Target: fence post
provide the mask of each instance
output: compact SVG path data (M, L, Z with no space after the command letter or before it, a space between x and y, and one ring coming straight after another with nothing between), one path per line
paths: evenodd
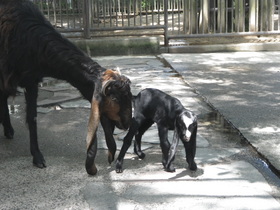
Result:
M244 32L245 26L245 14L244 1L242 0L236 0L235 3L236 3L235 8L236 22L235 20L236 28L236 32Z
M197 2L198 4L197 0L190 0L190 34L193 34L198 33L198 22L197 18L198 20L197 13Z
M219 0L218 3L218 18L217 22L218 26L218 31L221 33L226 32L226 16L227 12L226 1L222 0Z
M84 16L83 17L84 21L83 19L84 29L84 37L85 39L89 39L90 37L90 22L91 20L90 15L90 11L91 7L90 6L90 2L88 2L92 0L84 0L84 9L83 7L84 13L83 12Z
M189 5L189 0L184 0L183 9L183 25L184 33L190 32L189 31L190 26L189 21L189 10L190 12Z
M200 10L199 27L199 29L200 33L204 33L203 34L208 32L209 30L208 31L209 23L209 1L201 1Z
M268 3L268 13L267 11L268 18L267 16L268 22L268 31L272 31L274 28L274 22L273 18L274 12L275 0L269 0Z
M258 9L259 7L258 0L250 0L249 3L249 31L252 32L256 32L258 28Z
M168 46L168 0L164 0L164 27L165 25L164 30L164 45L167 46Z

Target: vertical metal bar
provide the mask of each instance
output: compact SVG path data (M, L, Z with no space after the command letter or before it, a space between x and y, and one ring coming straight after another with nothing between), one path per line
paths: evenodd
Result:
M164 45L167 46L168 46L168 0L164 0L164 26L165 24L164 31Z
M278 32L280 29L280 1L278 0L277 0L277 4L278 14Z
M50 7L49 9L50 5L49 0L47 0L47 14L49 21L50 19Z
M84 9L83 7L84 13L83 11L84 17L84 38L89 39L90 37L90 27L89 12L89 1L91 0L84 0Z
M54 20L54 25L57 26L57 21L56 8L56 0L53 0L52 4L53 4Z
M77 4L73 4L72 7L71 16L73 20L73 28L76 28L76 19L75 10L77 10L78 18L80 14L78 8L79 8L78 3L79 5L78 1Z
M213 18L214 22L213 20L214 24L214 31L213 29L214 33L216 33L217 27L217 13L216 9L217 7L216 0L214 0L213 7Z
M198 27L197 20L197 4L196 0L191 0L190 3L190 34L194 34L197 33L197 25Z
M188 10L189 4L189 0L183 0L184 4L183 5L183 29L184 33L187 33L188 31L189 26L188 23L189 17L188 19L189 12L189 8Z
M258 0L250 0L249 3L249 30L250 32L254 32L257 31L256 24L256 1Z
M274 10L275 0L268 0L268 13L267 11L268 19L267 17L268 21L268 31L273 31L274 29L274 19L273 21Z
M263 18L264 6L264 2L262 1L260 1L260 31L263 31Z
M169 6L171 6L171 10L172 20L172 27L171 25L172 31L172 35L174 32L174 22L175 24L174 19L174 0L171 0L170 2L169 0L170 4Z
M134 20L134 26L138 25L136 23L137 12L136 9L136 0L133 0L133 6Z
M124 28L124 17L125 7L126 9L125 4L125 0L122 0L122 8L121 12L122 16L122 25Z
M80 1L80 5L78 1L77 3L77 10L79 14L80 29L82 27L83 19L83 13L84 3L83 0L81 3ZM91 21L89 21L89 30L90 30L92 23L91 25ZM91 6L89 7L92 8L92 0L89 1L89 2ZM92 10L90 10L91 13L89 14L92 14ZM90 18L92 16L88 17ZM92 19L90 19L88 19L90 20Z
M118 27L118 13L120 9L120 5L119 0L115 0L118 2L116 3L115 1L115 8L116 22L115 26Z
M140 10L140 18L139 16L140 20L140 26L142 26L142 17L143 19L142 14L142 1L140 0L139 2L140 6L139 4Z
M160 25L160 11L161 7L160 4L160 0L157 0L157 6L158 18L157 16L158 20L158 25Z
M70 20L69 15L68 4L70 4L70 2L68 3L67 1L65 7L66 5L66 14L67 24L67 28L70 28Z
M225 8L226 6L225 11L225 33L228 33L228 0L226 2Z
M180 5L181 0L177 0L178 4L178 35L180 33L181 29L181 21L180 17L181 13L181 3Z
M148 24L148 4L146 4L145 7L145 13L146 15L145 14L146 22L146 27Z
M103 0L102 3L102 10L101 8L103 19L103 27L105 27L106 21L105 17L106 19L106 4L105 0Z
M109 15L109 22L111 28L112 26L112 5L113 1L109 1L109 13L108 11Z
M60 18L60 23L61 21L60 25L62 29L63 28L63 24L62 13L62 7L61 0L59 0L59 4Z
M207 33L210 33L211 29L211 13L210 12L211 6L210 2L211 3L209 0L208 5L208 15L207 13L208 17L208 23L207 27L208 27Z
M242 5L243 9L242 12L243 16L242 23L242 32L245 32L246 16L246 1L243 1Z
M127 0L127 14L128 26L130 26L130 0Z

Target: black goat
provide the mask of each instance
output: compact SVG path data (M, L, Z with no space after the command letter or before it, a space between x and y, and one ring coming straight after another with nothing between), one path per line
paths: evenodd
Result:
M142 90L136 97L134 101L134 115L131 126L127 134L124 139L122 148L116 162L116 172L121 173L122 169L123 159L127 150L130 146L133 138L135 134L134 152L142 159L146 156L141 150L141 139L146 130L151 127L153 123L157 123L158 132L160 140L160 144L163 155L162 160L163 165L166 171L171 172L176 171L172 164L174 159L179 138L181 140L185 148L187 162L191 170L196 170L197 166L194 160L196 149L197 121L196 115L184 108L184 107L179 100L157 89L147 88L149 89ZM168 140L168 130L174 130L174 136L171 145Z
M45 77L52 77L65 80L78 89L85 98L90 101L92 105L87 138L87 153L86 168L88 173L93 175L97 172L94 162L96 151L96 131L99 121L101 121L109 151L108 161L111 163L113 161L116 149L116 145L112 134L115 126L121 129L128 129L131 119L132 106L131 101L130 83L129 79L115 71L105 69L86 55L73 44L59 34L45 18L35 5L27 0L0 0L0 121L3 125L4 129L4 135L9 139L13 138L14 130L10 122L7 100L8 96L15 96L18 85L23 87L25 91L27 119L30 135L30 148L33 159L33 164L40 168L46 167L45 160L39 149L37 139L36 106L37 108L38 83Z

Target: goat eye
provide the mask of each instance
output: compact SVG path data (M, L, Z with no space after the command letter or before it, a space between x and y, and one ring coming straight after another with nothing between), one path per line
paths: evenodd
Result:
M110 99L113 101L117 101L117 98L113 96L110 96Z

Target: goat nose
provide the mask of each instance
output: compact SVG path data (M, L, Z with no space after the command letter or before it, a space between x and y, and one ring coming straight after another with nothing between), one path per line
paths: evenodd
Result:
M184 135L182 140L186 142L189 142L190 141L190 137L189 137L185 135Z

